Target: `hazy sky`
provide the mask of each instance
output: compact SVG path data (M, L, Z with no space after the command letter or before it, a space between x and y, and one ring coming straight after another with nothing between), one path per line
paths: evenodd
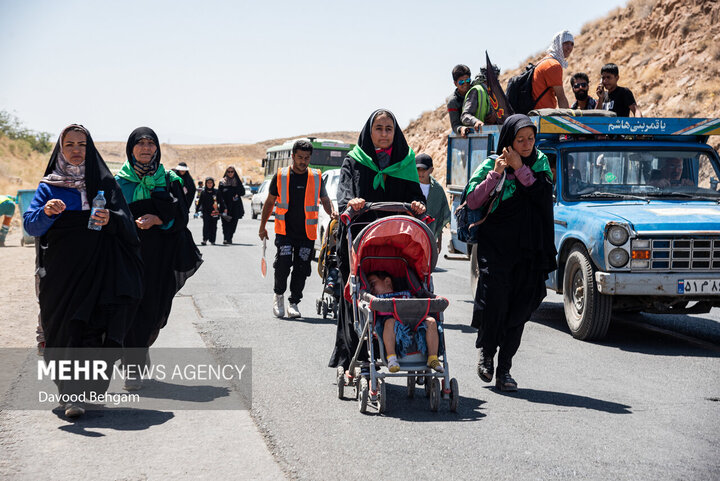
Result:
M396 114L402 127L423 112L438 107L453 90L450 71L456 63L467 63L474 74L484 62L484 50L501 69L517 67L528 55L546 49L554 33L567 28L577 35L583 24L627 3L623 0L588 2L518 0L512 1L340 0L328 1L268 0L264 1L70 0L58 1L0 0L0 108L16 114L28 128L56 133L73 121L85 125L97 140L124 140L135 127L146 125L154 128L163 142L188 143L247 142L332 130L359 130L375 108L388 108Z

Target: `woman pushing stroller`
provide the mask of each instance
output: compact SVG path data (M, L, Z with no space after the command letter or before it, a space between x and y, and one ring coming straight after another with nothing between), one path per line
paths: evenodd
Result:
M425 198L419 184L414 152L410 148L393 114L386 110L377 110L370 116L360 134L357 145L343 161L338 188L338 201L339 213L349 207L356 211L362 209L366 202L408 202L417 215L425 212ZM352 327L352 308L349 302L340 301L335 347L329 363L329 367L343 366L347 370L358 343L358 339ZM350 270L349 254L346 239L348 230L341 225L338 259L342 285L346 284Z

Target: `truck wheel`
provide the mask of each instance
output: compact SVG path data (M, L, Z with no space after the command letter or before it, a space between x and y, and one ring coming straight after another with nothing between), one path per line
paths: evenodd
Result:
M584 247L574 247L567 259L564 272L563 287L564 309L567 323L573 336L577 339L590 341L602 339L606 334L610 323L612 308L612 296L601 294L597 289L594 277L595 269Z
M470 252L470 281L471 295L473 299L477 291L477 286L479 274L477 255L477 245L472 245Z

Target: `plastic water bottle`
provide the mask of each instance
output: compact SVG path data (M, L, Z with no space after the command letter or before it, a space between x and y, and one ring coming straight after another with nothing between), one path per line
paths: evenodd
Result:
M105 209L106 201L104 195L104 191L100 190L92 202L91 216L88 223L88 229L100 231L102 228L102 226L96 223L96 222L92 217L96 213L98 209Z

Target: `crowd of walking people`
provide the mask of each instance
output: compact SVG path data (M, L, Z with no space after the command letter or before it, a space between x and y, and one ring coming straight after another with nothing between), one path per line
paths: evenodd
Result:
M222 224L223 244L231 244L244 208L245 187L234 166L228 166L217 184L210 175L196 185L183 161L170 171L163 166L158 135L146 126L134 130L127 139L125 164L113 177L84 126L73 124L62 130L29 208L23 214L25 231L38 238L37 269L40 320L46 348L115 347L128 349L120 360L127 373L124 389L140 390L143 379L133 375L149 362L147 352L168 322L174 296L204 262L188 228L190 207L202 215L202 245L216 244L218 220ZM481 162L466 187L468 206L481 209L501 182L503 190L478 232L478 281L471 324L477 331L477 374L485 383L495 379L498 389L513 391L518 385L509 372L521 342L523 327L545 296L544 280L556 267L553 237L552 176L547 157L535 147L536 125L524 114L499 119L489 100L488 71L484 68L473 81L469 67L459 64L451 72L456 89L447 105L452 132L463 137L487 124L502 123L496 155ZM333 219L346 210L361 212L368 202L406 202L415 215L429 214L428 226L441 250L442 233L451 216L445 192L433 175L434 159L411 150L394 114L381 108L369 116L354 147L342 161L337 195L338 213L329 198L320 171L309 167L313 144L297 140L292 149L292 165L280 169L271 179L258 230L260 240L268 240L267 222L274 211L275 247L272 313L279 317L297 318L317 238L320 206ZM603 65L595 99L589 96L589 75L580 71L569 78L576 101L571 107L563 90L563 75L574 46L574 37L567 31L557 33L533 74L534 108L607 109L621 116L642 116L631 90L618 86L619 70L615 64ZM352 304L341 295L334 348L327 365L347 371L360 341L352 323ZM337 247L340 284L346 286L350 275L350 255L346 241L350 227L341 222ZM0 237L2 244L15 206L10 198L0 198L0 214L5 216ZM391 318L387 319L386 343L390 371L397 372ZM436 320L432 319L429 367L439 372ZM88 387L61 381L57 382L60 394L72 394ZM386 273L375 272L373 282L389 284L378 295L394 291ZM68 417L83 415L83 405L68 403L63 406ZM370 212L364 214L370 221L389 214ZM290 280L287 310L284 298ZM104 205L94 202L104 196ZM92 387L101 391L107 384Z

